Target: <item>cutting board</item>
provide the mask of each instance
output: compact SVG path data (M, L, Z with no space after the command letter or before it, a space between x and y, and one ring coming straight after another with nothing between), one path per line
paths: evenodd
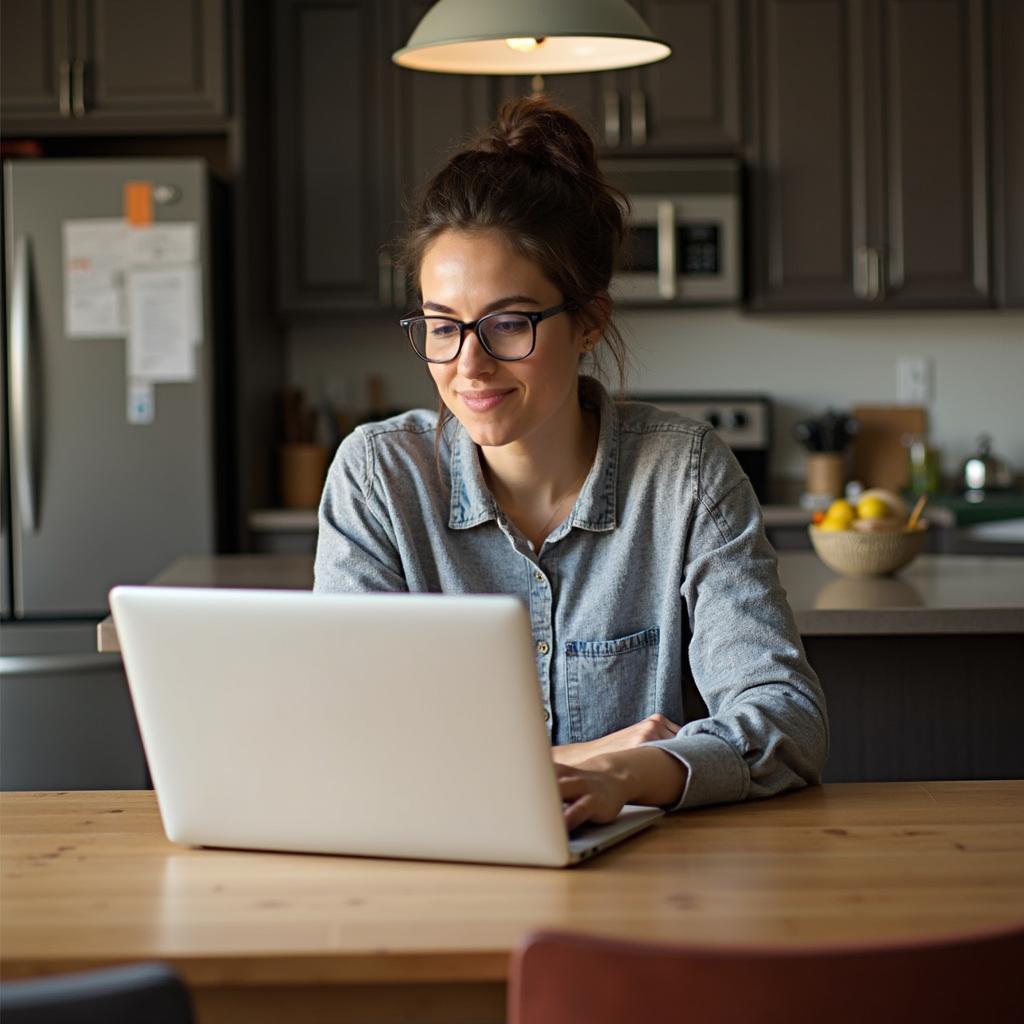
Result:
M927 434L927 411L924 407L901 405L884 406L853 406L852 413L860 425L853 447L852 475L866 487L883 487L900 492L908 483L907 451L902 441L905 434Z

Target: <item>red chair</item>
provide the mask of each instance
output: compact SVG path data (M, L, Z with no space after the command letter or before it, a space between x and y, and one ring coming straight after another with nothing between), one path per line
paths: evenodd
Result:
M904 944L790 948L725 948L653 945L545 931L528 937L513 957L508 1006L508 1024L636 1024L691 1021L695 1024L905 1024L1007 1024L1024 1022L1024 925L1009 930Z

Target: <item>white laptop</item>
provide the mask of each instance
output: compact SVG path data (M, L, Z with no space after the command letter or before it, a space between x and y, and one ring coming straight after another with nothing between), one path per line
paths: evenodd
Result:
M302 592L117 586L111 593L111 605L133 700L167 836L174 842L220 847L553 866L573 864L648 826L664 812L654 808L627 806L615 822L567 833L544 723L527 612L516 598L503 596L389 595L324 595Z

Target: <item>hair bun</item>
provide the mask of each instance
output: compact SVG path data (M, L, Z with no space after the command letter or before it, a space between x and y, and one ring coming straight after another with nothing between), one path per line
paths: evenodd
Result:
M571 113L543 96L529 96L506 101L499 110L492 125L477 141L475 149L503 156L513 155L537 162L545 162L570 175L592 177L598 174L596 154L592 139Z

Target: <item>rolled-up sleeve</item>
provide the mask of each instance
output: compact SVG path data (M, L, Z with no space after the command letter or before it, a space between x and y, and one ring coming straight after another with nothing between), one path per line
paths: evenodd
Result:
M364 431L357 429L341 443L330 468L319 507L317 548L314 566L314 591L329 593L359 593L389 591L404 591L408 589L384 502L376 492L370 441Z
M687 783L676 808L765 797L817 782L828 752L828 726L823 690L805 655L793 616L778 578L776 557L764 534L760 508L751 486L729 449L710 431L703 437L681 594L688 614L690 630L689 661L695 682L707 705L708 717L686 723L675 737L651 743L677 757L688 769Z

